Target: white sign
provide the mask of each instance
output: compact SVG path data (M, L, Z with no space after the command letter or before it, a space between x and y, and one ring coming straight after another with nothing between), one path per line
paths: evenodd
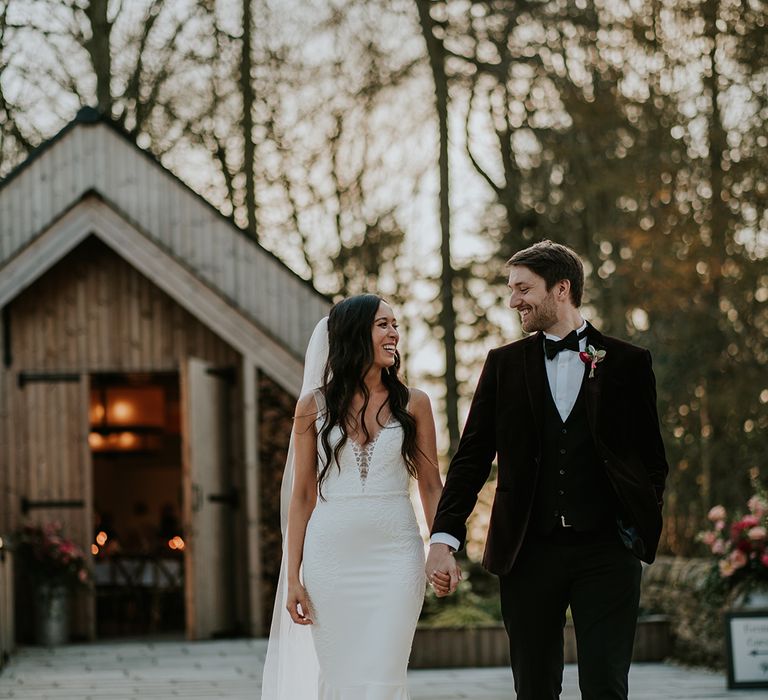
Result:
M729 687L768 687L768 612L754 612L731 613L727 616L729 677Z

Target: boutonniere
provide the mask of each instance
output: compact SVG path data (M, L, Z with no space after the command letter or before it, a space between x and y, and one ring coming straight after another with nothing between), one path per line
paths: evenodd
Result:
M593 345L588 345L585 351L580 352L579 355L580 359L586 364L590 364L590 368L589 379L593 378L597 364L603 360L607 354L605 349L596 349Z

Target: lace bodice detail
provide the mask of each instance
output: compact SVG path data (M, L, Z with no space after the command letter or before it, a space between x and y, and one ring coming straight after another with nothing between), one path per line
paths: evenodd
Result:
M391 420L387 425L381 428L373 440L363 446L353 440L348 438L339 455L339 467L333 461L322 486L323 495L327 498L336 495L408 493L409 475L401 453L402 437L402 429L398 421ZM335 445L341 437L341 431L336 425L331 432L331 444ZM325 455L322 446L318 437L318 470Z
M323 497L327 498L338 495L385 494L407 494L409 489L409 473L401 453L402 441L402 427L396 419L391 418L385 426L381 427L371 441L364 445L348 438L339 455L340 469L333 461L322 486ZM324 453L320 437L324 419L324 411L320 410L317 421L318 441L318 471L322 468ZM331 445L335 446L341 438L341 429L336 425L331 432Z

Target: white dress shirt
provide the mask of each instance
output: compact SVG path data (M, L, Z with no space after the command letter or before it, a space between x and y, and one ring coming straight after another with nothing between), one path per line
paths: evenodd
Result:
M578 352L566 349L561 351L551 360L545 356L545 365L549 387L557 409L563 421L567 419L576 402L583 381L586 365L580 358ZM458 550L460 542L450 534L441 532L431 535L430 544L440 543L449 545L454 551ZM579 351L586 351L587 341L586 336L579 339ZM580 334L588 327L585 320L576 332ZM556 341L561 339L557 336L545 332L545 337Z
M562 350L551 360L545 357L545 364L549 387L557 409L563 421L567 419L578 397L584 375L586 365L580 358L578 352L567 350ZM587 341L586 336L579 339L579 351L586 351ZM582 333L587 327L586 321L576 330L577 334ZM561 340L558 336L545 333L545 337L554 340Z

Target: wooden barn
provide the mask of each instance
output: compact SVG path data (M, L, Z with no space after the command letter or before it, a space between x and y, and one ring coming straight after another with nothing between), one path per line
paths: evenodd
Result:
M89 639L128 635L183 633L191 639L234 634L263 635L271 609L271 584L279 564L278 495L294 400L301 387L303 351L316 321L328 311L329 302L131 141L114 123L85 108L77 118L0 182L0 307L2 311L0 381L0 534L9 534L24 524L55 522L91 556L92 584L73 600L73 638ZM22 580L16 598L17 628L22 639L30 628L29 597Z

